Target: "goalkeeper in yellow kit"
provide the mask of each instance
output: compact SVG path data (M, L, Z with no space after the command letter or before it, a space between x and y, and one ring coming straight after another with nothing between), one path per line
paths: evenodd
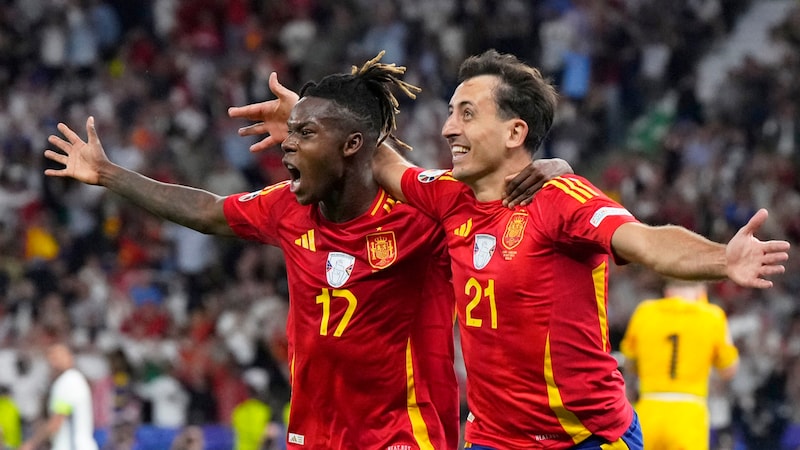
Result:
M709 423L707 405L708 384L712 366L724 380L732 378L738 366L738 352L729 335L726 315L720 307L708 302L705 283L669 280L665 287L665 298L643 301L633 313L620 348L626 359L626 374L635 373L639 379L638 399L635 406L641 422L645 450L707 450L709 446Z

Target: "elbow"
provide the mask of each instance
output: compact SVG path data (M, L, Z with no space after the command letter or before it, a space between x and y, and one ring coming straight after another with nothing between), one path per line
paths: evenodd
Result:
M738 360L731 365L725 368L718 371L720 378L725 381L730 381L736 374L738 370L739 364Z

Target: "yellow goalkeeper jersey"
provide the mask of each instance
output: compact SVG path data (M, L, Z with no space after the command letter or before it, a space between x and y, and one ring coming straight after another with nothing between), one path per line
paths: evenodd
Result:
M738 352L730 337L725 313L719 306L703 301L688 301L675 297L654 300L643 301L637 308L631 318L620 348L625 357L635 360L639 381L639 391L642 395L652 393L684 393L707 398L709 377L712 366L720 371L738 362Z

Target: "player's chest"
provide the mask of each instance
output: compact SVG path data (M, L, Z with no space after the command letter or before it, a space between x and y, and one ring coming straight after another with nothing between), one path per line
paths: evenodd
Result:
M489 213L478 210L461 214L457 217L450 217L444 221L451 257L454 261L454 266L470 272L486 270L490 271L505 270L535 255L544 248L536 230L536 225L526 210L522 209L514 211L500 209Z
M425 257L424 239L419 238L419 231L400 226L377 224L373 226L345 227L338 228L309 223L285 230L282 247L286 258L288 272L302 275L305 281L337 288L368 279L375 279L390 276L409 264L413 264Z

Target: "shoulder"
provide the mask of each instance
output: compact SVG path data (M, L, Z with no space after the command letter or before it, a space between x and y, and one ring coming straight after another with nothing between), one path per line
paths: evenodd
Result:
M716 304L710 303L701 303L702 310L706 312L708 315L713 316L717 318L724 319L726 318L726 314L722 307Z
M594 198L605 196L601 190L595 186L587 179L581 176L573 174L558 176L545 183L542 190L542 194L546 192L550 195L559 197L570 198L579 202L584 203Z
M290 182L287 180L263 188L259 190L247 193L239 194L234 194L229 197L241 203L244 203L259 199L264 199L277 200L292 196L288 186Z
M634 314L641 315L651 314L661 308L662 302L663 299L645 299L640 302L634 310Z
M413 167L408 169L404 175L407 184L423 187L442 189L452 189L459 190L468 189L466 185L453 177L452 170L444 169L428 169Z

